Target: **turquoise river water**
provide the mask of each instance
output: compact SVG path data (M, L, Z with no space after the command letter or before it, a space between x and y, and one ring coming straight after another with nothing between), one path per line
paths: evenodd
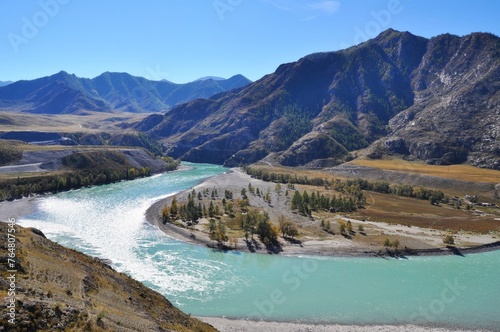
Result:
M345 324L399 324L406 323L500 330L500 251L465 256L412 257L408 259L316 257L289 257L241 253L223 253L174 240L147 223L144 216L146 210L154 201L195 185L203 179L227 171L220 166L204 164L189 164L194 169L168 173L138 180L82 189L41 198L34 213L19 220L21 225L40 228L51 240L88 254L112 260L114 269L126 273L163 294L183 311L200 316L220 316L280 321L329 322Z

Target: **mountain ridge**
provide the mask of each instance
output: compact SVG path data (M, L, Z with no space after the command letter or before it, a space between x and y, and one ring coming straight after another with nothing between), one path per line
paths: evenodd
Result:
M164 115L153 115L140 123L135 127L165 141L169 146L169 155L189 161L213 162L230 166L253 163L262 159L290 166L325 166L339 163L362 152L374 158L387 154L400 154L407 158L420 159L434 164L467 163L477 166L500 169L499 115L498 108L500 97L498 91L500 41L497 36L487 33L473 33L462 37L445 34L428 39L405 32L388 29L374 39L341 51L310 54L294 62L280 65L276 71L245 87L217 95L205 100L197 100L176 106ZM461 115L451 111L450 100L457 102L466 97L475 101L466 109L461 108ZM449 136L439 132L460 130L463 135ZM480 108L477 103L490 106ZM462 129L456 128L458 123L462 123ZM479 139L486 132L487 138Z
M106 72L91 79L78 77L61 70L59 73L33 80L22 80L0 87L0 111L19 111L38 114L85 114L85 112L121 112L146 113L164 111L177 104L199 98L207 98L216 94L246 85L251 81L239 74L225 80L219 80L209 79L181 84L177 84L166 80L160 81L154 81L124 73L116 73Z

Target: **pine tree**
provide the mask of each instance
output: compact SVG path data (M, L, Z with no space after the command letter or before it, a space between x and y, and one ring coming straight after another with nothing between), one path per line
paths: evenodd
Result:
M177 216L178 212L177 200L176 197L174 197L171 204L170 211L171 216L175 218Z

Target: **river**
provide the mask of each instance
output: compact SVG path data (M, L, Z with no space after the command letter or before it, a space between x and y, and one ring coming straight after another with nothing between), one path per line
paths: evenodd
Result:
M39 200L35 213L20 219L21 226L40 228L51 240L88 254L112 260L114 269L128 274L164 295L183 311L199 316L220 316L285 321L320 322L350 324L396 324L411 323L451 327L500 329L500 251L458 256L414 257L405 259L319 257L287 257L245 253L223 253L181 242L167 236L146 222L144 213L151 204L159 199L193 186L205 178L228 171L217 165L184 163L194 168L190 170L172 172L132 181L76 190L48 196Z

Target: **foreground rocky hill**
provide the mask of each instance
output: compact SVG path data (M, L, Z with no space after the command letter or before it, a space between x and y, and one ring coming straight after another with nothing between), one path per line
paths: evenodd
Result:
M93 331L216 331L213 327L181 312L161 295L122 273L118 273L103 262L73 250L61 246L47 239L40 231L33 229L25 229L15 225L16 262L15 285L15 319L13 325L10 321L9 311L3 309L0 314L1 331L78 331L82 330ZM8 292L12 279L8 279L12 273L7 272L6 265L2 263L0 273L0 293L5 309L9 300ZM8 224L0 221L1 253L2 261L7 262L8 249L7 244Z
M279 66L275 72L241 89L179 105L167 113L154 115L137 124L136 128L164 140L169 146L169 154L190 161L220 163L228 165L248 164L263 159L285 165L328 166L350 158L349 152L370 147L365 152L374 159L386 154L399 154L437 164L464 163L496 169L500 169L500 104L500 39L493 34L475 33L462 37L445 34L429 39L389 29L374 39L342 51L312 54L297 61Z

